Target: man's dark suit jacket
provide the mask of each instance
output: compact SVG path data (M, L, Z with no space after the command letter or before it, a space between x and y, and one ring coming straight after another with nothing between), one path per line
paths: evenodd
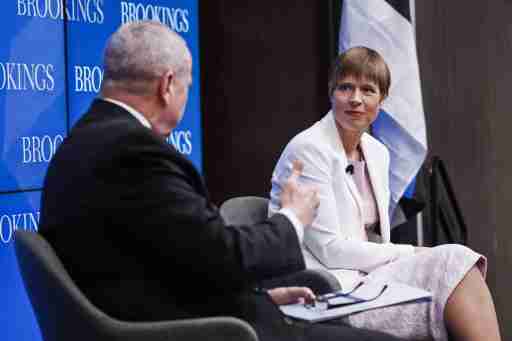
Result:
M103 100L96 100L86 114L76 124L51 161L45 179L41 208L40 231L55 249L73 279L90 300L105 312L120 319L137 321L159 320L218 315L231 315L245 319L254 326L262 339L293 339L306 337L304 333L290 330L266 295L254 293L251 289L259 281L270 277L283 275L305 269L295 229L285 216L278 214L258 226L227 226L209 199L203 180L192 164L167 143L121 107ZM346 328L343 337L356 333L355 329ZM332 336L340 337L338 325ZM315 329L305 334L319 332Z

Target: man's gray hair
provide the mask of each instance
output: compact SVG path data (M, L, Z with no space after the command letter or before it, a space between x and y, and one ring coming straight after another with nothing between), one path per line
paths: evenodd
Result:
M156 79L164 74L170 68L177 74L187 70L187 57L190 58L190 53L184 40L179 35L163 24L155 21L141 21L122 25L108 40L104 53L104 72L103 85L121 87L133 93L143 93L147 82Z

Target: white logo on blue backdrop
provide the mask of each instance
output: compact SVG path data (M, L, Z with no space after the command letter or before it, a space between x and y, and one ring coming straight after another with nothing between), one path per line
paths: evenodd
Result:
M0 321L8 321L0 332L0 339L4 341L41 341L41 336L17 269L12 240L17 229L37 231L39 222L40 199L44 176L50 160L72 126L87 109L99 92L103 75L101 56L107 38L121 23L137 20L158 20L182 35L189 45L193 58L193 82L183 120L167 141L186 156L201 170L202 151L199 76L198 7L197 0L149 0L145 1L91 0L7 0L3 6L0 54L0 151L2 158L0 166L0 270L4 285L0 291L2 302Z

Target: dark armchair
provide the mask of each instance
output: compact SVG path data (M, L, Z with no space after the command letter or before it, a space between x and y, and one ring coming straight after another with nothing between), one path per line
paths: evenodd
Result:
M268 215L268 207L269 199L255 196L243 196L232 198L224 202L220 208L220 214L228 225L252 225L260 223L266 219ZM317 294L322 294L342 289L334 276L325 270L319 269L308 269L303 271L286 276L271 279L264 282L263 287L270 288L281 286L306 286L310 288Z
M15 244L16 254L25 287L36 315L44 341L112 341L169 341L216 340L259 341L255 331L244 321L231 317L202 318L159 322L126 322L115 319L107 315L94 306L82 293L71 279L51 247L39 234L21 230L17 230L15 236Z

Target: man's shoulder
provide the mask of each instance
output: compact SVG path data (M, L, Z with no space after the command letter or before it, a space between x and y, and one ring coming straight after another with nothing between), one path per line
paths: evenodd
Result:
M145 127L134 117L126 110L112 103L96 99L91 105L87 112L79 119L71 130L70 135L89 132L96 132L98 138L119 134L123 134L125 132L143 132L148 129ZM108 134L103 133L107 130Z
M155 168L173 169L182 173L179 169L187 169L186 162L180 154L162 137L158 136L123 109L119 110L115 105L102 105L98 106L93 104L88 112L78 121L53 157L50 175L58 171L61 176L62 171L77 174L81 172L98 175L107 175L119 173L128 174L135 174L136 170L148 172ZM79 170L74 168L79 161L82 165Z
M69 144L74 144L83 145L91 150L97 149L100 152L131 150L130 146L137 146L144 150L153 150L157 149L170 154L174 154L172 148L168 148L166 141L161 137L157 136L148 128L144 126L134 117L124 109L112 103L99 100L95 100L89 109L72 128L67 139Z

